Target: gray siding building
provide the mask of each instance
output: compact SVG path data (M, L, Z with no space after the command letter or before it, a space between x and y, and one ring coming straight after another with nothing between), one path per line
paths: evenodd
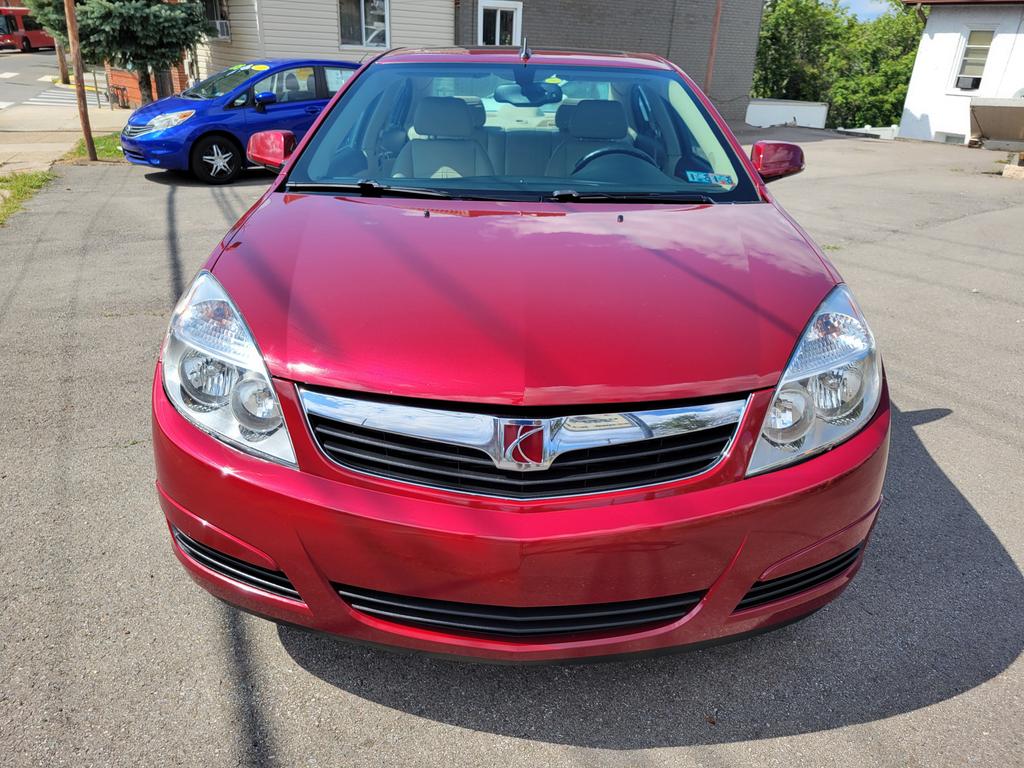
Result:
M728 120L743 120L751 85L763 0L204 0L208 17L215 31L197 50L187 69L193 77L204 77L219 69L249 60L268 57L310 57L358 60L391 47L518 45L525 33L532 47L604 49L657 53L675 62L704 87L713 37L717 41L710 95ZM721 9L717 36L713 35L716 12Z
M703 87L706 83L717 0L455 0L455 44L466 46L485 44L519 44L522 35L527 35L531 48L584 48L624 50L655 53L666 57L681 67ZM721 9L709 95L728 120L742 120L749 100L762 10L762 0L723 0Z

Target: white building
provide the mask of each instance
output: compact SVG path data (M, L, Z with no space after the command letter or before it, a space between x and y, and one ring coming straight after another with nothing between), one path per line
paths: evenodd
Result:
M1024 97L1024 2L1003 0L921 0L931 9L919 47L903 111L899 132L900 137L966 144L970 137L970 102L972 97L1003 98ZM906 4L917 5L916 0L903 0Z

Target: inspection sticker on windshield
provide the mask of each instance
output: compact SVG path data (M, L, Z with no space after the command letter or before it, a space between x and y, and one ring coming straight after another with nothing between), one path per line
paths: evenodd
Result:
M695 183L712 184L716 184L727 187L734 185L734 180L731 176L723 174L718 174L696 171L686 171L687 180Z

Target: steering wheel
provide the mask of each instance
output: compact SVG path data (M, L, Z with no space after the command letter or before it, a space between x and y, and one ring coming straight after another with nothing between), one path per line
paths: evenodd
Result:
M586 155L577 162L570 175L574 175L580 171L593 161L602 157L614 154L620 154L630 156L644 161L660 169L657 162L649 155L641 150L631 147L619 147L613 146L598 149L591 152Z

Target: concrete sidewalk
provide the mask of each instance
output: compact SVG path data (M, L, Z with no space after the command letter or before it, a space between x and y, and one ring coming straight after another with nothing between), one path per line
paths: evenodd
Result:
M13 172L49 169L51 165L74 147L82 135L77 109L73 106L67 108L51 106L19 105L0 111L0 175ZM131 112L127 110L99 109L93 104L88 111L94 136L121 131Z

